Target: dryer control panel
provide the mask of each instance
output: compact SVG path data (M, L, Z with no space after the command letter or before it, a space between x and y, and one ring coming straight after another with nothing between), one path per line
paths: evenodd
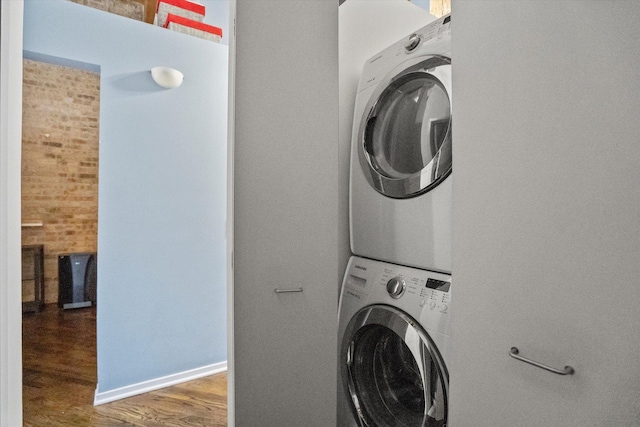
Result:
M372 85L379 83L392 68L398 65L396 56L409 56L427 54L445 54L451 50L450 46L451 28L451 15L446 15L435 20L406 37L388 47L368 60L363 67L362 73L358 88L358 92L363 90Z

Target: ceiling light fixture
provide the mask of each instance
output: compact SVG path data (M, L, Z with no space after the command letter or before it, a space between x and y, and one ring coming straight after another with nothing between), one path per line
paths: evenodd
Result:
M178 87L182 84L184 76L181 72L175 69L168 67L162 66L158 66L151 69L151 74L154 81L160 86L164 88L171 89Z

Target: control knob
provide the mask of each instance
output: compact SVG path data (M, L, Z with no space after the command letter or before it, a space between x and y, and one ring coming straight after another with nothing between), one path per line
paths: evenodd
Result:
M406 286L404 279L398 276L391 279L387 282L386 288L388 293L391 297L396 299L401 297L405 290Z
M409 52L413 51L416 47L420 44L421 40L420 36L414 33L410 36L409 37L407 44L404 45L406 51Z

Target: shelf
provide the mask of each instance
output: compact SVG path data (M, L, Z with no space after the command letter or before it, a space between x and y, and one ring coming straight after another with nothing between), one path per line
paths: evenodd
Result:
M32 311L35 312L40 311L44 305L44 249L43 245L23 245L22 248L23 258L26 253L31 252L31 256L33 261L32 269L33 273L33 278L25 281L33 280L34 284L34 301L26 301L22 303L22 309L23 313Z
M23 223L21 224L22 228L28 228L41 227L43 226L43 222L39 221L41 222L33 222Z

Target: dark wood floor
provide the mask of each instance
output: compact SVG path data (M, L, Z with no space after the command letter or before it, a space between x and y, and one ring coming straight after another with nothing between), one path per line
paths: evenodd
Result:
M47 305L41 313L23 315L23 390L24 426L175 426L227 426L226 382L226 373L215 375L125 399L94 407L93 400L97 380L96 376L95 307L61 311L54 305Z

